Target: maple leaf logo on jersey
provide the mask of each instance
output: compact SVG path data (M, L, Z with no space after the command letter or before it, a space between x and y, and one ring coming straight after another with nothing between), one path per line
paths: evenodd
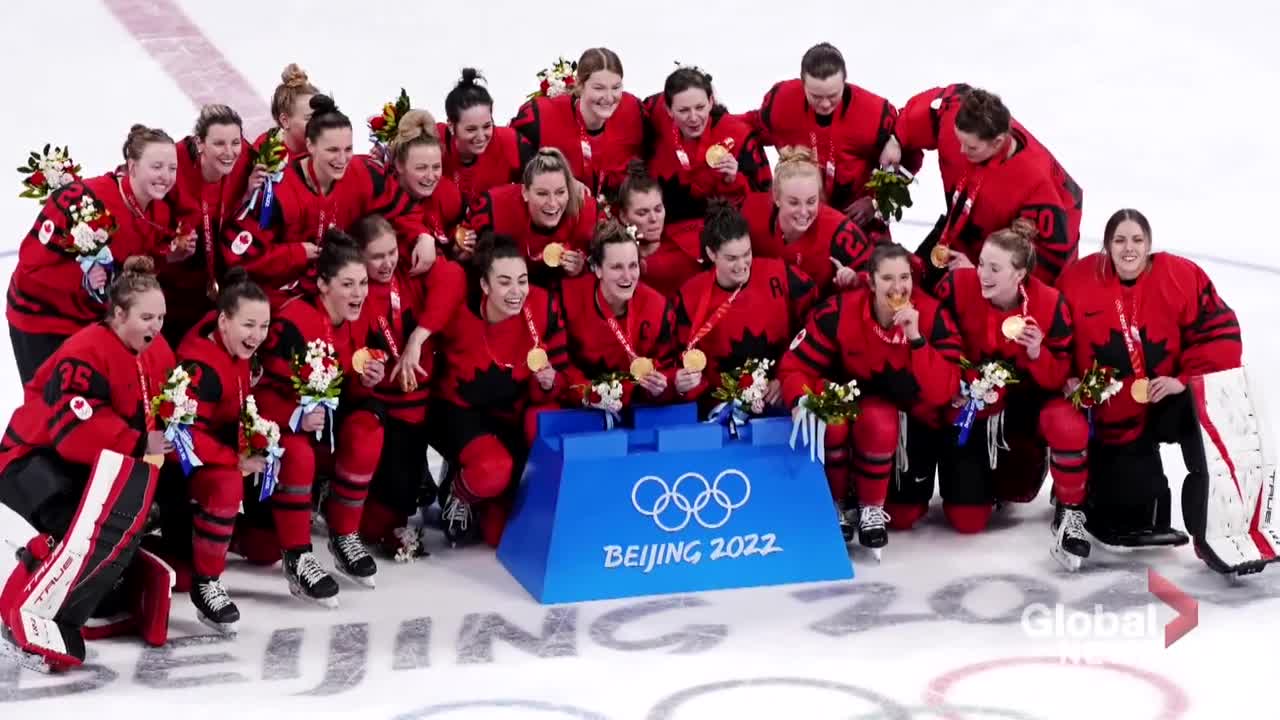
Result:
M1092 344L1096 360L1100 366L1117 368L1117 378L1126 378L1134 375L1126 343L1123 336L1119 330L1111 329L1106 344ZM1146 376L1153 377L1157 376L1157 371L1169 356L1166 340L1152 341L1148 338L1146 328L1139 329L1139 335L1146 365Z
M750 359L774 359L781 356L783 348L781 344L771 342L765 333L757 334L745 329L743 334L739 339L730 341L730 355L722 361L721 367L726 369L742 367Z
M910 407L918 401L920 392L920 386L913 374L907 368L896 368L886 361L882 369L871 374L864 386L864 393L887 399L899 408Z
M470 407L479 409L488 408L511 410L520 394L521 385L515 381L512 369L502 368L492 362L487 368L477 371L471 380L458 380L457 390L458 396L466 402Z

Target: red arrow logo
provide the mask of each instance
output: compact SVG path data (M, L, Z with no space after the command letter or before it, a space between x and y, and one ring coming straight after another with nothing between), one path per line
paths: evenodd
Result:
M1179 615L1165 626L1165 646L1166 649L1198 625L1198 601L1157 573L1149 567L1148 572L1148 590L1164 603L1176 611Z

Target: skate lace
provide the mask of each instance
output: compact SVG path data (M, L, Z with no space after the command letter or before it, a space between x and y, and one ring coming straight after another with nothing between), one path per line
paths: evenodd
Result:
M369 555L363 543L356 532L351 534L338 536L335 539L335 544L340 553L344 556L348 563L354 563Z
M468 527L470 519L470 506L455 496L448 501L443 515L444 519L451 527L455 527L460 531L465 532Z
M307 552L299 556L296 568L298 577L304 581L310 586L313 586L321 581L327 576L326 572L312 553Z
M1085 533L1084 523L1085 519L1084 513L1077 510L1065 510L1064 515L1063 522L1065 526L1065 532L1067 536L1084 537Z
M213 580L203 584L200 588L200 595L202 600L212 611L216 612L221 610L232 603L225 588L218 580Z
M861 513L860 525L862 529L884 528L891 517L879 506L863 506Z

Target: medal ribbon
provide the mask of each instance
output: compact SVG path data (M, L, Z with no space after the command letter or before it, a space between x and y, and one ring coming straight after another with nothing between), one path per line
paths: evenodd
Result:
M202 222L204 234L203 246L205 254L205 266L207 274L207 288L210 292L211 298L216 301L217 287L213 238L213 226L207 200L203 196L201 202ZM223 221L225 208L222 194L225 184L225 177L219 187L219 203L218 226L220 231Z
M308 178L316 192L322 199L328 200L327 207L321 208L317 226L316 245L322 244L324 234L328 227L334 224L328 222L330 213L336 220L337 214L336 203L333 197L333 190L327 195L322 194L321 186L314 169L314 159L307 158L311 162L303 162Z
M639 357L629 340L635 333L635 317L638 313L633 309L628 311L628 332L624 335L621 330L608 303L604 300L602 291L597 288L597 302L608 325L628 356L629 361L634 361Z
M712 290L714 283L714 278L703 296L696 314L696 319L692 326L700 328L693 334L685 350L691 350L702 339L722 320L741 291L745 287L745 283L737 288L726 301L722 303L703 325L702 321L710 305Z
M892 334L886 333L878 321L874 316L874 300L868 298L867 309L868 307L868 323L879 338L888 345L903 345L907 343L904 329L900 326L894 326Z
M1120 298L1116 298L1115 305L1118 315L1122 333L1125 342L1133 372L1134 380L1146 378L1145 358L1140 342L1134 342L1140 339L1139 330L1137 326L1137 317L1136 300L1131 315L1134 324L1130 325Z
M949 248L958 232L966 225L971 214L976 196L980 190L985 175L979 167L972 174L968 174L962 179L953 192L951 206L948 215L947 223L941 237L938 242L938 246ZM966 193L970 181L975 175L977 179L973 186L972 192ZM965 196L963 204L959 204L961 196Z
M537 348L541 346L541 340L539 334L536 329L533 317L527 303L522 306L522 313L529 331L530 337L533 342L533 348Z
M829 130L823 134L826 141L825 146L826 152L824 161L824 156L819 150L818 133L810 131L810 139L815 161L823 169L824 185L824 191L828 197L833 189L836 169L834 158L833 144Z
M117 174L117 184L121 197L126 204L135 220L140 220L148 225L162 236L166 237L170 236L177 237L175 233L150 219L141 207L133 195L132 190L126 191L123 187L124 177Z
M581 114L581 108L575 99L573 113L579 133L580 149L583 159L583 172L593 195L600 191L599 184L600 179L596 174L590 137Z
M400 296L397 279L393 277L390 286L390 306L391 318L390 322L384 317L378 317L378 323L382 334L387 343L393 359L399 360L400 352L392 328L399 332L401 327L400 310Z
M146 432L150 433L155 430L155 419L153 415L149 385L143 365L139 356L135 361L138 372L144 412L144 424Z

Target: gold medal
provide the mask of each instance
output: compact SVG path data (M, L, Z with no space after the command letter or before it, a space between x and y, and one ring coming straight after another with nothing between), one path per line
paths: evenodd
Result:
M907 307L911 304L909 294L903 294L901 295L888 295L887 300L888 304L892 310L897 311Z
M372 354L368 348L361 348L354 352L352 358L352 368L358 374L363 375L368 363L373 359Z
M1021 334L1026 326L1026 320L1021 316L1015 315L1009 317L1004 320L1001 326L1001 330L1004 336L1010 340L1016 340Z
M645 357L638 357L631 362L629 370L633 378L638 381L642 380L654 371L655 367L653 361Z
M718 144L714 144L707 149L705 156L708 165L713 167L725 158L729 156L729 151L722 145Z
M1131 386L1130 392L1133 399L1140 404L1147 404L1149 401L1149 380L1146 378L1139 378L1134 380Z
M459 246L463 245L466 241L468 236L469 230L466 226L461 225L456 228L454 237L456 242Z
M544 263L549 267L555 268L561 265L562 260L565 249L563 245L559 243L554 242L547 245L544 250L542 255Z
M948 247L943 245L936 245L932 250L930 254L930 258L933 265L938 268L946 268L950 259L950 251Z
M684 368L690 372L701 372L706 369L707 361L706 355L700 350L695 348L687 351L682 355L682 364Z
M528 368L533 372L538 372L549 365L548 355L544 349L540 347L535 347L528 352L526 361Z

